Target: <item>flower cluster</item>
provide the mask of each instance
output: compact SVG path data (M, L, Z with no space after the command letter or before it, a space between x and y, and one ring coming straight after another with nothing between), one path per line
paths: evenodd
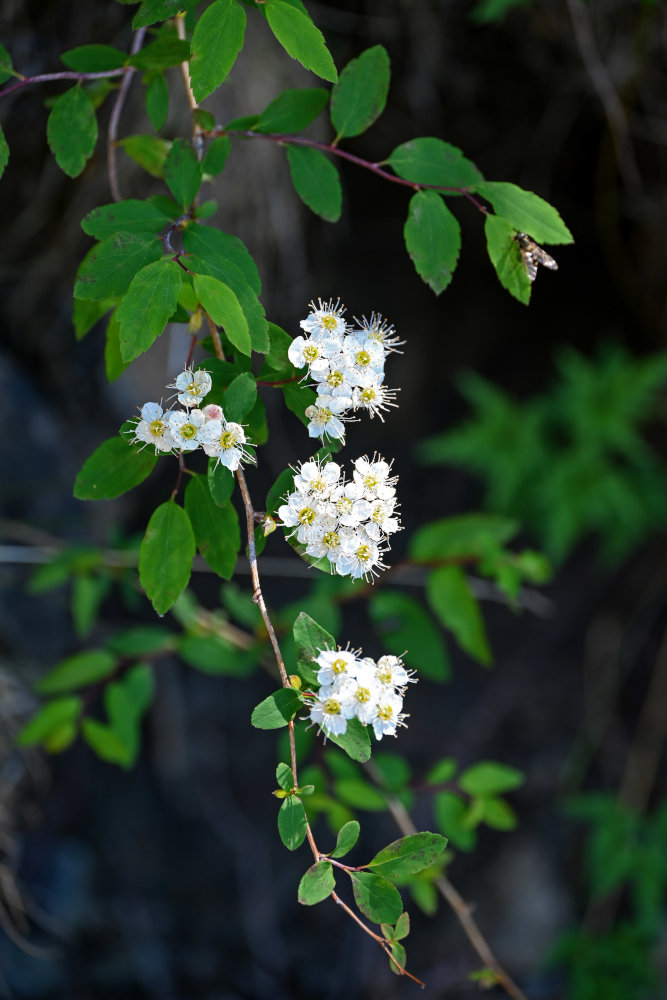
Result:
M397 392L384 386L384 367L387 354L395 350L400 343L392 327L383 320L381 315L373 313L369 319L355 320L356 326L349 325L344 318L345 307L331 301L327 303L318 300L318 306L311 302L309 316L299 324L308 336L298 336L292 342L288 351L289 360L298 369L307 365L317 393L317 402L306 409L306 415L309 419L308 430L311 437L344 439L344 421L348 410L365 410L372 416L378 415L382 419L382 411L397 405L394 401Z
M184 409L163 410L162 404L147 402L141 408L141 416L134 429L133 441L154 445L156 452L189 452L201 447L208 456L216 459L233 472L244 462L253 461L252 455L247 449L253 445L247 440L242 426L225 418L222 408L216 404L209 404L200 409L201 403L212 387L211 377L204 369L185 368L168 387L176 390L177 399Z
M397 726L405 725L402 709L406 685L415 679L398 656L385 655L376 662L370 657L361 657L361 651L339 650L335 651L321 650L315 660L318 668L317 677L320 688L309 703L311 720L327 735L339 736L346 732L348 719L357 718L363 725L372 725L377 740L386 735L396 735Z
M368 579L385 567L381 556L389 546L387 537L401 528L396 515L395 485L399 477L391 475L391 465L375 454L370 460L365 456L355 459L352 480L346 481L344 471L333 461L321 461L316 458L302 464L295 470L294 483L295 490L287 496L278 513L283 524L311 557L329 560L331 571L343 576Z

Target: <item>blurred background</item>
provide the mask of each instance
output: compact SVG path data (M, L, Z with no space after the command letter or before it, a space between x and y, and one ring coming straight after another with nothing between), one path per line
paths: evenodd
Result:
M352 316L381 312L407 343L389 362L387 382L400 387L400 408L382 425L362 423L349 434L348 457L376 450L396 459L405 528L390 557L399 562L409 533L429 520L482 509L520 519L520 544L547 553L555 570L550 584L526 589L519 614L477 581L496 665L488 672L448 642L448 680L409 689L410 725L396 746L413 768L415 824L433 829L432 806L422 778L435 761L451 755L464 766L492 758L524 771L525 783L508 797L519 821L510 833L480 826L474 846L460 836L448 870L500 960L532 1000L629 1000L667 997L665 739L667 733L666 498L667 171L667 20L662 2L364 0L307 4L340 66L378 42L391 56L392 81L387 110L371 130L345 147L373 162L415 136L437 136L463 149L488 179L514 182L555 204L575 238L574 246L551 248L560 270L539 272L528 309L501 289L486 255L482 216L464 201L451 204L464 232L461 258L451 286L437 299L416 275L401 240L409 195L343 162L343 220L331 226L309 213L293 192L284 155L270 143L239 141L209 194L220 206L212 223L243 238L259 265L267 316L295 336L311 298L340 298ZM102 105L97 153L74 182L58 169L45 143L48 104L64 87L53 84L23 89L0 102L11 158L1 185L2 552L0 571L0 995L22 998L270 998L389 998L410 996L418 987L390 975L380 951L330 904L306 911L295 899L307 852L287 853L275 831L274 769L278 756L274 734L250 731L249 712L274 686L265 673L213 677L166 656L156 666L156 693L137 766L125 774L78 742L56 757L14 747L15 734L38 703L31 686L57 660L156 616L127 576L93 586L98 615L89 632L71 621L73 579L51 588L34 584L35 570L64 545L125 548L172 489L173 472L162 468L137 490L116 502L82 503L72 499L72 481L86 457L147 399L158 399L188 353L182 327L173 329L111 386L105 381L103 325L76 343L71 320L73 275L90 242L78 225L88 210L110 201L103 134L111 107ZM23 75L57 71L61 52L92 41L130 49L132 8L107 0L85 5L55 0L3 0L0 37ZM427 983L422 996L467 1000L481 989L469 976L482 965L443 901L430 916L413 903L408 967ZM317 83L275 44L262 18L250 12L246 48L227 82L205 105L220 122L261 111L280 89ZM312 453L302 425L266 390L271 438L247 478L253 495L261 497L282 469ZM300 608L312 581L290 575L298 557L274 535L266 597L277 611ZM383 648L362 601L345 601L335 636L378 656ZM124 198L164 192L165 188L119 152L120 183ZM162 136L188 135L189 119L178 71L169 72L170 108ZM120 136L151 131L137 74L123 113ZM387 814L359 810L369 852L399 836ZM231 617L253 628L242 566L225 598ZM220 582L196 571L191 590L204 608L216 608ZM308 134L328 140L325 115Z

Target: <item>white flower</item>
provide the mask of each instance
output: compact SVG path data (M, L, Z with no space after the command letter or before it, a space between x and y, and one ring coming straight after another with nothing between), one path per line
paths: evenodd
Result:
M384 535L392 534L401 529L398 518L391 516L395 507L396 501L393 497L386 500L376 500L369 504L370 509L369 518L369 522L365 527L368 535L377 541Z
M292 493L287 498L287 502L279 508L278 514L284 526L295 528L290 534L296 534L299 542L303 544L308 544L319 515L319 502L307 493Z
M380 313L372 313L370 319L362 317L361 321L355 318L360 327L359 331L353 331L353 335L358 333L367 338L379 341L383 346L387 352L396 351L397 347L403 345L405 341L400 340L396 334L393 326L383 319Z
M318 393L336 396L344 396L351 397L354 385L353 373L347 366L345 357L341 352L330 358L327 368L310 371L317 384L316 388Z
M398 477L390 477L391 466L380 457L376 460L374 455L372 461L366 456L362 456L354 462L355 469L353 473L353 478L362 488L364 497L371 501L378 499L387 500L395 495L394 485Z
M161 405L153 402L146 402L141 409L141 417L134 431L134 440L147 444L153 444L156 452L167 452L173 450L176 446L170 430L168 414L165 414Z
M301 368L308 365L310 372L323 371L327 371L329 362L328 357L323 346L319 344L315 341L299 336L293 340L288 349L288 357L290 361L295 368Z
M347 721L342 712L342 704L340 699L334 694L325 689L318 694L317 699L311 706L310 717L313 723L318 724L320 728L325 734L340 735L345 733L347 726Z
M168 388L175 388L178 392L178 401L187 408L198 406L206 394L211 390L212 384L211 377L205 369L199 369L195 371L191 368L187 368L178 375L174 383L170 384Z
M332 492L327 510L334 511L341 525L353 528L357 527L369 518L371 510L369 502L363 498L361 489L355 482L337 486Z
M168 414L169 426L176 448L183 452L189 452L199 447L201 430L206 424L206 418L201 410L196 408L189 411L172 411Z
M321 335L338 337L342 338L347 330L347 325L343 317L346 308L341 305L338 299L334 305L333 300L324 303L318 298L318 306L314 302L310 303L310 312L308 317L300 322L301 328L313 335Z
M397 726L403 725L405 716L401 714L403 700L400 695L393 691L388 691L380 695L377 702L374 715L371 721L376 738L380 740L385 735L396 735Z
M208 404L201 409L207 420L224 420L224 414L221 406L217 404Z
M352 394L353 409L365 409L369 412L371 417L377 415L384 421L381 411L398 405L395 400L397 390L388 389L374 379L368 379L366 385L354 387Z
M343 352L348 367L353 373L353 379L361 378L369 372L373 372L377 375L384 374L385 350L380 342L367 337L351 335L345 338L343 346Z
M370 576L376 575L379 569L385 568L382 561L380 548L376 542L367 535L365 531L361 530L352 532L349 536L343 539L340 553L336 560L336 572L340 575L357 579L362 577L366 579Z
M318 396L317 403L306 408L305 415L309 418L308 431L310 437L314 437L342 439L345 435L345 430L340 416L351 404L351 399L347 397L335 397L327 395Z
M377 701L380 694L380 689L375 679L369 679L365 683L357 678L357 682L354 688L349 691L343 699L342 706L343 715L348 719L356 716L364 725L371 723L377 712Z
M417 680L412 676L413 672L406 669L401 658L393 655L385 655L377 661L376 676L379 683L385 688L395 688L402 691L408 683L413 682Z
M203 449L208 456L217 458L217 462L223 465L233 472L237 470L242 462L252 460L252 455L246 447L248 443L243 428L240 424L217 419L210 419L200 433L200 437Z
M341 471L339 465L331 461L323 464L316 459L301 464L294 477L294 484L297 491L307 493L311 493L323 500L328 499L339 480Z
M328 650L320 651L314 662L318 664L319 668L317 675L318 683L323 686L332 685L342 677L352 678L356 677L359 662L356 655L349 650L340 650Z
M336 530L336 523L335 519L319 515L309 534L306 553L316 559L327 558L332 565L332 569L341 547L344 536L343 532Z

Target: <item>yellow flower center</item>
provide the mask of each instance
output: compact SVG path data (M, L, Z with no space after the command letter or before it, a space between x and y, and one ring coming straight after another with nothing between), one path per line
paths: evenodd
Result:
M345 673L347 664L345 660L341 658L334 660L331 666L332 670L335 674Z
M163 435L165 428L165 423L161 420L157 419L152 421L149 426L151 434L156 437L159 437Z
M359 687L355 694L356 699L361 703L365 703L370 700L371 696L369 689L361 687Z
M327 382L333 387L339 387L343 383L344 379L342 372L338 371L332 371L327 378Z
M190 439L194 438L197 432L197 429L194 424L190 423L183 425L181 432L182 437L186 439Z
M350 498L346 497L341 497L336 504L337 509L340 514L344 515L350 513L352 509L352 502Z
M329 549L333 549L338 547L339 543L339 537L336 531L326 532L322 540L324 546Z
M366 350L360 350L356 355L356 360L357 364L363 367L370 364L370 356Z
M362 390L360 395L363 402L367 403L374 402L376 398L377 394L373 387L369 387Z
M371 490L375 490L379 484L378 478L372 475L367 475L364 480L364 485L366 489Z
M303 355L307 362L311 362L317 359L319 355L319 348L313 344L309 344L304 347Z
M386 684L391 683L392 679L392 675L391 671L387 670L377 675L381 683Z
M315 491L322 491L326 489L327 485L325 481L321 478L312 480L310 486Z
M382 706L378 708L378 715L382 720L387 721L391 719L393 715L393 711L391 706Z
M298 515L299 521L303 524L311 524L314 520L316 515L314 510L311 508L303 508Z
M220 443L223 449L227 449L233 447L236 443L236 436L233 431L227 430L221 435L220 439Z
M337 323L337 316L329 315L321 318L321 323L327 330L331 331L336 329Z
M360 546L356 551L356 555L359 560L363 562L367 561L371 558L372 554L371 550L369 546L364 544Z
M340 703L336 700L332 698L328 698L324 704L324 709L327 715L333 715L340 714L341 708Z

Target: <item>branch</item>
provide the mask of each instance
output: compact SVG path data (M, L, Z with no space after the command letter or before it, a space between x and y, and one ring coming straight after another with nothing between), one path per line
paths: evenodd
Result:
M107 154L109 181L112 198L117 202L121 200L121 195L118 183L115 154L115 146L121 113L130 84L132 75L135 71L134 67L127 66L123 70L124 76L115 101L110 117L107 135ZM140 28L134 36L131 48L131 55L135 55L141 47L146 33L146 28Z
M112 70L95 72L64 71L55 73L42 74L31 77L23 77L17 82L0 91L0 98L26 86L39 83L61 80L71 80L82 81L114 77L123 75L130 71L134 71L134 67L123 67Z

